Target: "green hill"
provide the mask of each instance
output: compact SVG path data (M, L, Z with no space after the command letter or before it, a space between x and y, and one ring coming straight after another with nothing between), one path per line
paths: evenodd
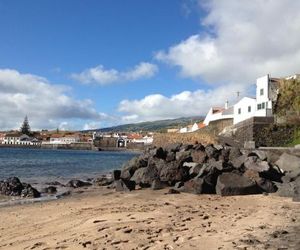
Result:
M162 132L166 132L168 128L178 128L186 126L195 122L199 122L205 119L201 116L197 116L195 117L187 117L174 119L162 120L148 122L144 122L131 124L127 124L111 127L99 129L91 130L88 131L110 132Z

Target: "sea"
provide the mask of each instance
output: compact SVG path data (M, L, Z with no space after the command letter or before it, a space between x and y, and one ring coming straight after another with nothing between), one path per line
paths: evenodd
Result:
M114 169L119 169L128 161L138 154L137 153L124 151L105 151L71 150L58 150L23 148L0 148L0 181L10 177L16 176L22 181L30 184L39 190L49 182L56 181L65 184L72 179L79 179L83 181L101 176L109 173Z

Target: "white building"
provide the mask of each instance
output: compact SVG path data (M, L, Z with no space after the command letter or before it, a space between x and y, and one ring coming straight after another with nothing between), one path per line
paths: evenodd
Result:
M7 133L2 141L2 144L19 145L35 145L39 144L39 141L35 138L29 137L28 135L20 133Z
M267 75L257 79L256 84L256 98L252 98L246 97L242 98L239 102L234 105L234 118L233 123L236 124L252 117L268 117L273 116L273 109L272 111L273 102L276 98L280 79L271 78Z
M80 142L80 138L79 135L52 135L50 139L50 144L67 144L76 143Z
M215 121L229 119L233 119L233 106L229 107L228 104L228 102L226 102L224 107L213 107L209 110L203 123L207 126L210 122Z
M208 113L203 123L208 126L211 121L218 121L224 119L233 119L233 124L236 124L252 117L268 117L273 116L273 104L277 97L278 93L279 85L282 78L272 78L268 75L261 77L256 80L256 94L255 98L245 97L240 100L232 107L227 108L229 103L225 104L225 108L211 108ZM300 78L299 74L291 76L284 78L286 79L296 79Z

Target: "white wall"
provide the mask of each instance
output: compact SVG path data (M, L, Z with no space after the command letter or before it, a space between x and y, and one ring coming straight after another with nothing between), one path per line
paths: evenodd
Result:
M243 97L239 102L234 105L234 118L233 123L235 124L252 117L255 116L256 110L256 100L252 98L247 97ZM250 111L249 113L248 107L250 107ZM239 115L239 108L241 112Z
M222 112L214 113L213 115L213 109L211 108L207 114L205 119L203 123L207 126L208 126L211 121L213 121L225 119L231 119L233 118L233 114L225 115L224 116Z
M267 109L271 109L272 107L272 102L269 98L269 75L267 75L257 79L256 86L256 109L255 116L262 117L268 116L267 115ZM261 90L263 90L263 94L261 94ZM258 106L259 104L260 108Z

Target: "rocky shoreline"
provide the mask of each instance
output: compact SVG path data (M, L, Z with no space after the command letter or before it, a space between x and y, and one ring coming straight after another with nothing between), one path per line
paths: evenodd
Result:
M223 196L275 193L280 196L288 197L292 197L294 201L300 201L300 157L286 153L280 155L267 151L257 150L248 150L227 146L210 144L205 146L199 143L192 145L184 145L180 143L175 143L164 148L160 147L154 147L146 149L141 155L135 157L123 166L121 170L114 170L111 175L105 175L95 178L91 178L85 181L74 179L64 184L57 181L46 183L46 186L39 190L26 183L22 183L17 177L13 177L0 181L0 195L28 198L36 198L47 195L51 195L57 198L61 198L71 194L73 189L80 188L85 188L93 185L98 186L105 186L109 189L114 189L117 191L130 191L138 189L149 188L156 190L165 188L169 188L168 193L173 193L185 192L197 194L215 194ZM58 187L64 187L64 192L58 193Z
M184 145L176 143L163 148L149 148L142 154L134 158L121 169L113 171L113 187L118 191L129 191L134 190L137 185L140 188L151 188L154 190L169 187L169 193L186 192L197 194L217 194L223 196L238 195L275 193L281 196L292 197L294 201L300 201L300 157L290 154L284 153L280 155L267 151L257 150L247 150L234 147L210 144L206 146L201 144L189 145Z

